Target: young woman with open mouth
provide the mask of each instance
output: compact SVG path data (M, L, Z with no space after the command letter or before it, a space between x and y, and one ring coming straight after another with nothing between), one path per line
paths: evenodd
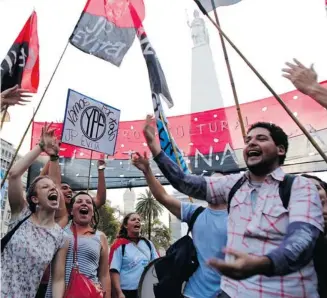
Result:
M104 292L102 297L111 298L111 285L109 272L108 259L109 249L107 239L104 233L96 230L99 218L94 201L88 193L84 192L78 192L72 199L71 204L72 206L71 210L72 220L65 228L66 233L69 235L70 241L67 256L63 263L61 265L65 270L65 283L68 288L74 262L73 258L74 252L75 234L77 237L77 260L80 273L89 279L95 287ZM47 290L46 297L53 297L51 291L54 288L50 286L52 283L52 277L50 277L49 285Z
M64 269L56 265L60 264L60 260L65 260L68 247L68 241L65 241L64 231L55 222L55 213L59 205L59 199L58 192L53 181L49 178L45 176L39 176L32 183L29 188L25 199L21 179L23 174L40 154L42 151L50 155L58 152L59 148L56 140L54 136L54 130L50 130L50 126L45 126L42 130L42 134L40 139L40 143L21 159L14 164L9 174L8 197L12 215L9 227L9 233L2 239L3 250L1 256L1 270L2 274L1 289L1 297L15 297L34 298L36 294L42 276L49 263L52 261L54 272L54 297L60 297L60 293L64 290L65 286L64 281ZM10 240L3 241L12 234ZM17 230L13 229L17 226ZM10 231L14 231L13 235Z
M129 213L124 218L117 238L111 247L109 256L110 272L112 282L114 298L137 298L137 291L139 282L144 269L148 264L151 261L159 257L158 255L152 242L151 242L145 238L141 237L141 220L139 214L135 213Z

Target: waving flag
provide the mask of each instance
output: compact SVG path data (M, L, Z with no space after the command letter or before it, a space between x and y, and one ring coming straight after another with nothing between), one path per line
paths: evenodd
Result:
M173 107L173 101L171 97L165 76L155 51L152 46L147 36L136 10L130 5L131 14L135 24L135 27L139 28L137 33L140 43L143 55L147 65L154 109L159 137L161 148L172 160L178 164L185 173L189 172L188 167L179 148L170 134L168 128L168 121L164 113L161 101L161 97L166 101L169 107Z
M117 66L120 66L125 55L128 51L134 41L137 28L131 18L129 9L129 5L133 5L142 21L145 15L145 10L143 0L88 0L77 24L70 38L70 43L84 52L95 56L111 63Z
M228 6L236 4L240 2L242 0L198 0L195 2L199 2L204 8L207 12L209 12L216 8L220 6Z
M29 18L4 59L1 64L1 92L18 84L20 88L29 90L32 93L36 93L39 85L39 47L37 29L37 17L36 12L33 12Z

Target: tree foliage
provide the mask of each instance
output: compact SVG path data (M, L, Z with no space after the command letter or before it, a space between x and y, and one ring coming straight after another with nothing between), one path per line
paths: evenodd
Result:
M159 219L155 219L152 223L151 232L151 240L155 246L158 251L161 248L167 250L170 245L171 237L171 232L169 228L162 223ZM144 222L142 225L142 231L148 231L148 222Z
M151 234L152 221L156 219L162 214L163 210L163 208L153 196L150 190L147 189L145 193L146 194L141 194L139 198L137 198L138 201L136 207L136 212L142 216L147 222L148 239L151 240L151 238L152 232Z
M114 240L118 232L119 227L119 223L115 217L114 216L114 210L115 209L111 208L107 203L104 205L98 210L99 214L99 219L98 230L102 231L107 237L108 239L108 243L111 244Z

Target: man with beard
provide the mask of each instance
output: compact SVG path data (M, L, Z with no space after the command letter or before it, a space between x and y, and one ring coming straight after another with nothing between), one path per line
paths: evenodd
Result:
M225 261L221 260L209 260L208 264L216 269L223 275L221 287L222 292L219 297L257 298L290 297L319 297L317 291L317 278L312 260L313 252L317 238L323 229L322 207L317 189L309 179L298 176L293 181L288 207L286 210L279 195L279 183L283 181L285 175L280 166L284 163L288 147L288 137L281 128L273 124L262 122L253 124L248 131L243 152L248 171L244 174L229 175L221 178L187 175L161 151L160 145L156 142L151 121L147 117L144 134L155 161L164 175L175 189L187 195L199 199L206 200L212 204L220 204L228 201L229 190L244 176L244 182L231 199L230 204L228 223L228 236Z

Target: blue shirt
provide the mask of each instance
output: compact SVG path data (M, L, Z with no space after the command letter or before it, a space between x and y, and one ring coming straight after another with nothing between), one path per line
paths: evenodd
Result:
M126 290L134 290L138 289L138 284L145 267L147 266L149 262L159 257L154 246L151 241L150 243L152 248L151 252L148 246L144 240L140 240L137 245L134 243L130 243L125 245L125 252L123 257L122 254L122 245L115 250L111 264L110 269L114 269L120 273L120 281L121 289Z
M225 259L222 250L226 245L227 239L227 210L214 210L206 208L197 218L194 225L192 235L193 240L197 253L199 263L199 267L189 280L184 290L184 296L191 298L216 298L220 292L220 283L221 277L217 271L209 267L206 263L210 258L214 258ZM183 202L181 209L181 220L188 223L190 220L192 215L199 205Z

